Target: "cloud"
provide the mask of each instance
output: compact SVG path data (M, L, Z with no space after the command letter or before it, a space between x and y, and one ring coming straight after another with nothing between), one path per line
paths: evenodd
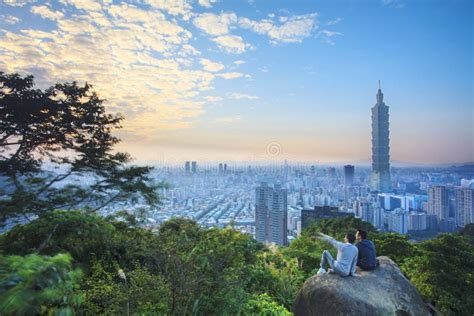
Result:
M233 72L230 72L226 73L219 74L215 75L223 78L226 79L234 79L239 78L245 75L241 74L243 73Z
M343 34L339 32L337 32L326 30L321 30L317 35L317 37L321 39L324 43L331 45L334 45L335 43L332 38L336 36L342 36Z
M193 21L194 25L209 35L216 36L229 34L230 30L229 29L231 25L237 22L237 18L236 14L232 13L222 13L218 15L210 13L205 13L197 16Z
M13 25L19 23L21 21L20 18L10 15L0 15L0 20L1 20L3 24Z
M74 81L81 83L88 82L93 84L100 97L106 99L107 111L122 113L126 118L121 134L143 139L152 139L165 129L176 129L191 128L198 117L203 114L207 103L223 101L222 97L205 95L214 88L215 80L251 79L251 75L233 71L243 60L229 61L229 66L212 60L194 46L193 35L187 28L194 25L201 30L223 51L236 54L241 54L253 48L240 36L231 33L239 27L239 18L233 13L207 14L196 14L192 12L191 1L177 0L143 0L137 5L113 2L109 0L60 0L54 3L54 10L48 5L33 5L22 8L25 22L33 13L56 23L22 24L10 29L0 28L0 71L8 72L32 73L39 88L45 88L57 82ZM225 97L240 100L256 100L257 96L235 93ZM31 2L4 0L8 5L19 6ZM12 17L8 21L16 23L18 18ZM279 22L274 22L275 26L283 27ZM191 19L192 23L182 22ZM5 17L3 23L9 23Z
M391 8L401 9L405 7L405 3L403 3L397 0L382 0L382 6L393 7Z
M336 25L337 24L342 21L343 21L343 18L338 17L338 18L331 20L330 20L325 24L328 26Z
M32 13L40 16L43 18L53 20L57 20L63 17L64 15L62 12L58 11L53 11L49 8L46 6L34 6L30 9Z
M192 6L188 0L144 0L144 2L148 4L153 8L161 10L166 12L171 15L178 16L178 15L182 16L184 20L188 20L192 14Z
M283 16L278 18L278 21L274 21L275 15L269 14L270 19L265 19L258 21L252 20L245 17L238 18L235 13L222 13L218 14L208 13L199 14L193 19L193 23L198 29L211 36L211 40L217 43L219 47L226 52L238 54L245 52L249 48L253 47L249 44L245 43L242 37L230 34L232 29L238 27L250 30L258 34L266 35L270 38L270 42L274 44L281 43L294 43L301 42L311 35L312 31L318 28L316 21L317 13L293 16Z
M326 30L322 30L320 33L328 37L339 36L343 34L339 32L330 31Z
M217 0L198 0L199 5L204 6L202 7L208 8L212 7L212 4L217 2Z
M275 44L278 43L292 43L301 42L306 38L310 36L314 29L318 27L316 22L317 12L309 14L280 18L278 23L271 19L265 19L258 21L251 20L247 18L240 18L238 23L242 28L251 30L258 34L267 35L270 39L271 43Z
M35 2L37 0L3 0L3 2L5 5L17 7L22 7L26 5L27 4Z
M230 32L231 27L237 23L238 19L235 13L223 13L219 14L203 13L194 18L193 22L195 26L207 34L211 36L211 40L215 42L221 50L229 53L240 54L246 51L247 49L253 47L249 44L245 43L241 36L231 35Z
M83 0L58 0L62 3L66 5L70 5L75 7L80 10L91 11L98 11L102 9L102 4L108 4L108 1L103 0L105 1Z
M107 2L100 2L98 7L84 1L74 1L74 6L82 9L71 15L63 16L48 30L34 25L14 31L0 30L0 70L6 72L32 73L39 87L44 88L54 83L67 81L90 82L101 98L107 99L106 105L109 112L120 112L126 116L122 133L142 138L153 138L160 130L187 128L191 127L196 117L204 113L204 101L201 96L203 92L213 89L213 83L216 77L213 73L204 69L195 69L195 56L200 56L200 52L190 44L191 33L179 25L177 20L166 15L163 8L147 7L140 8L129 5L114 5ZM41 6L31 8L32 12L53 18L59 18ZM72 4L64 3L59 11Z
M223 36L219 36L215 38L211 39L218 44L219 48L220 48L225 51L230 53L239 54L244 53L247 49L252 47L251 45L244 42L242 38L243 37L232 35L227 35Z
M210 61L210 60L204 58L200 60L201 65L203 66L206 71L213 72L217 72L222 70L225 68L222 64Z
M237 61L232 62L237 65L240 65L245 64L245 61L241 60L237 60Z
M245 94L239 93L235 93L235 92L233 93L229 93L228 96L231 99L240 100L244 99L249 100L255 100L260 98L257 96Z

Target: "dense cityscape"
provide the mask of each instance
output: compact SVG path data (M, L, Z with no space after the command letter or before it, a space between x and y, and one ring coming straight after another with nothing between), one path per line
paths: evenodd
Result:
M436 167L390 167L389 144L389 107L384 103L379 81L379 89L376 96L377 103L372 109L372 167L348 165L338 166L311 164L291 164L286 161L267 166L233 165L225 163L200 165L195 161L187 161L183 167L169 167L157 166L154 176L157 180L171 184L171 188L162 190L163 207L152 212L148 221L149 225L157 225L172 217L181 216L194 219L206 227L231 225L241 231L252 235L259 241L286 245L301 234L302 228L308 227L311 220L351 215L362 219L382 231L395 232L421 238L433 237L439 232L453 232L474 221L474 165Z
M394 232L406 234L415 239L424 239L436 236L440 232L453 232L474 221L474 166L470 164L463 165L428 167L390 166L389 149L389 118L388 107L383 101L383 95L380 86L376 96L377 102L372 109L372 137L373 163L371 168L367 165L334 165L311 163L295 163L276 160L268 164L236 163L200 163L196 161L186 161L183 166L155 165L152 174L154 181L166 183L167 187L160 189L162 205L152 208L137 201L113 204L99 210L104 215L110 215L122 210L133 211L139 209L146 209L145 227L156 228L171 217L183 217L195 220L204 227L224 227L229 225L263 242L287 245L294 239L301 235L302 229L308 226L312 220L345 216L354 216L368 222L381 231ZM17 218L5 223L3 231L25 220ZM80 177L72 181L88 184L87 177Z

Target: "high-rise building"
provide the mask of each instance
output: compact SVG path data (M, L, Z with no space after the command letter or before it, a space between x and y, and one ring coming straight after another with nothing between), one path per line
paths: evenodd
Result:
M446 221L449 217L449 204L448 191L446 186L437 185L432 187L428 188L428 214L432 214L437 216L438 221Z
M428 229L428 225L427 222L428 216L432 216L425 213L412 213L408 214L408 231L423 231Z
M197 171L197 163L196 161L192 161L191 165L192 173L196 173Z
M345 165L344 168L344 183L347 188L347 186L351 186L353 185L354 177L354 166L352 165Z
M259 187L256 188L255 215L255 237L257 241L262 242L266 242L268 229L267 228L268 223L269 205L269 201L272 195L273 188L269 187L266 183L262 183Z
M408 232L408 213L405 209L398 208L393 211L389 212L387 216L388 228L389 231L397 232L401 234L407 234Z
M389 108L383 101L383 94L380 87L380 80L379 83L379 88L376 96L377 102L372 109L372 181L371 186L373 191L384 192L391 192L390 160L389 133Z
M376 206L374 207L373 208L373 216L372 221L369 222L375 227L380 229L384 228L384 211L380 206Z
M474 189L470 188L457 188L455 192L456 208L456 227L463 227L470 223L474 223Z
M187 161L185 163L185 172L188 173L190 172L190 163L191 162Z
M227 172L227 165L225 162L223 168L224 172Z
M221 163L219 163L219 173L222 173L223 171L223 164Z
M349 207L349 202L351 198L352 189L354 178L354 166L352 165L345 165L344 168L344 205L346 209Z
M287 245L288 241L287 230L288 215L287 198L287 190L282 188L278 185L271 187L264 183L262 183L256 190L255 217L255 234L256 240L260 242L273 243L280 245Z

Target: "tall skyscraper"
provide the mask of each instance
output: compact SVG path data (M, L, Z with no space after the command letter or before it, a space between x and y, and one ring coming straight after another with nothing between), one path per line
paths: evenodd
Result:
M460 227L464 227L466 225L470 223L474 223L474 189L468 188L458 188L455 193L456 207L456 226Z
M376 96L377 102L372 109L372 186L372 190L380 192L391 192L390 159L389 150L390 152L389 141L389 108L383 101L383 94L380 87L380 80L379 82L379 88Z
M191 162L187 161L185 163L185 172L188 173L190 172L190 163Z
M446 221L449 217L449 202L448 191L446 186L436 185L438 186L433 186L428 189L428 214L432 214L437 216L438 221Z
M352 165L345 165L344 168L344 181L346 188L347 186L351 186L353 185L354 177L354 166Z
M196 161L192 161L191 165L192 173L196 173L197 171L197 163Z
M280 245L287 245L287 190L282 188L278 185L271 187L264 183L262 183L256 190L255 217L255 232L256 240L260 242L273 243Z

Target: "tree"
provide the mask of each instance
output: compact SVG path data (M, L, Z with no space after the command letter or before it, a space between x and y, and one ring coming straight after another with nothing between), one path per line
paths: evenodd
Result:
M472 245L474 245L474 223L471 223L466 225L460 230L459 234L467 240Z
M95 262L92 267L90 275L85 278L80 293L83 294L84 301L79 310L86 315L99 315L103 314L110 315L165 315L169 314L169 289L161 275L157 274L152 274L147 268L138 266L130 270L123 271L117 266L112 270L104 268L104 263L99 262Z
M318 240L311 236L307 233L303 233L300 237L296 239L286 248L282 249L282 251L287 258L295 258L298 260L298 264L300 268L305 274L306 277L310 277L311 275L315 274L318 268L319 268L321 256L324 249L324 243Z
M241 315L248 315L271 316L288 316L293 315L285 307L281 305L276 302L267 294L264 293L259 295L255 295L250 299L246 303L243 307L243 310L241 311Z
M70 256L66 254L58 254L52 257L45 257L33 254L24 257L20 256L0 256L0 314L5 315L20 315L51 314L70 315L75 309L79 307L82 301L81 296L76 293L82 273L79 269L73 270L71 264L72 260Z
M131 269L135 266L136 262L143 264L155 261L159 248L160 243L157 236L150 231L128 226L124 223L115 221L92 214L87 214L77 211L54 211L42 215L37 219L28 224L15 226L12 230L0 236L0 251L9 255L26 255L32 253L51 256L63 252L69 253L74 259L77 264L81 265L85 272L89 270L95 261L99 260Z
M0 178L5 179L6 185L0 188L0 196L5 195L0 201L1 216L39 214L56 209L71 209L87 206L94 211L116 202L133 199L141 199L152 205L157 204L159 200L156 190L161 184L153 184L149 174L152 168L129 165L131 158L127 153L113 152L113 148L120 140L112 135L112 131L121 127L122 116L106 114L104 106L104 100L99 98L90 85L79 86L76 82L57 84L45 90L35 89L33 76L22 77L18 74L5 74L0 71ZM94 180L91 185L81 185L80 181L84 176Z
M446 315L472 315L474 312L474 248L465 240L462 237L451 234L443 234L434 239L423 242L419 248L420 254L410 258L402 265L402 269L416 287L425 298L433 303L436 308Z
M257 285L251 292L256 293L268 293L277 302L289 310L297 294L306 278L303 272L299 268L297 258L288 258L281 252L279 248L271 246L269 251L257 253L258 261L253 272L253 279L251 283L252 286Z
M394 262L400 265L408 258L412 257L415 253L416 249L414 245L408 241L408 236L395 233L387 233L383 234L369 234L369 238L371 238L375 245L378 256L387 256L391 258Z

